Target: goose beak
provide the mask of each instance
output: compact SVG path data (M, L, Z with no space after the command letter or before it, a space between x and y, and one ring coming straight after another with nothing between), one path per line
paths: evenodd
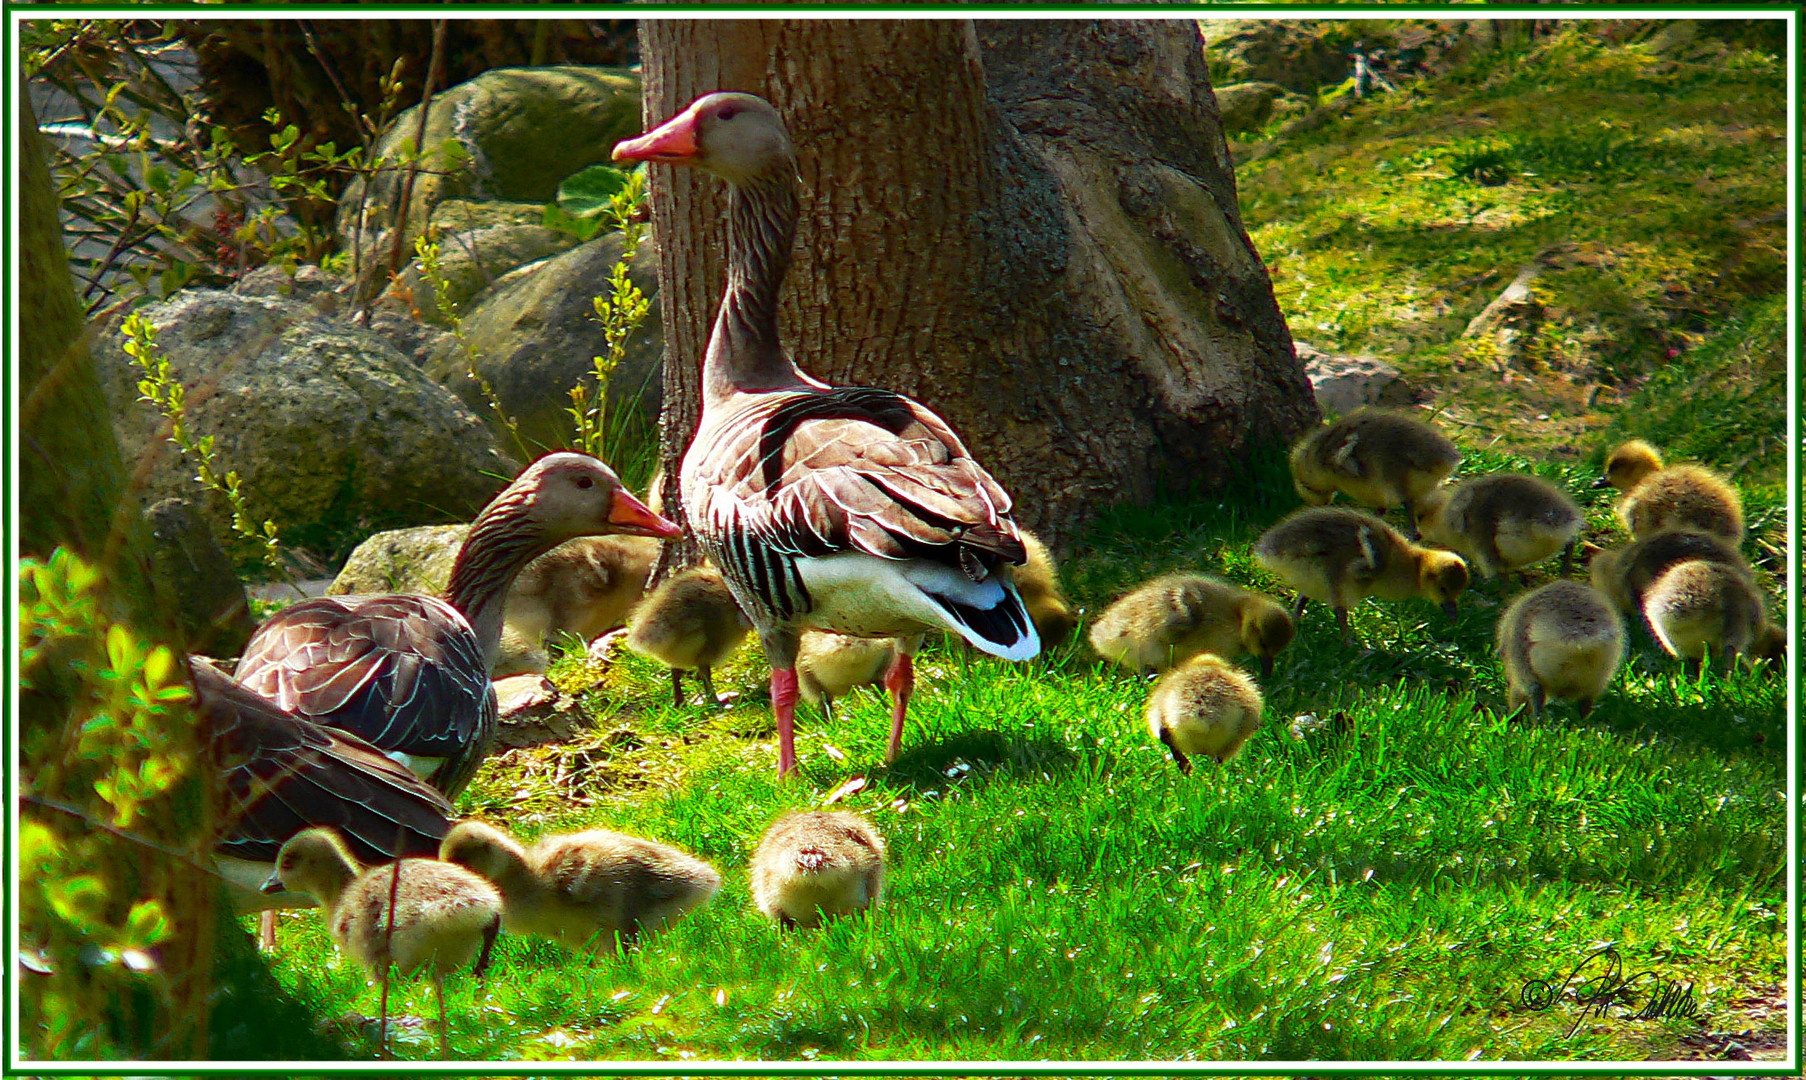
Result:
M616 489L607 519L614 532L631 535L641 535L669 539L674 539L682 536L682 530L674 523L655 513L636 498L623 489Z
M1441 608L1447 617L1452 621L1456 619L1458 615L1458 609L1455 601L1451 600L1442 604Z
M617 143L612 152L612 159L617 162L655 161L662 162L684 162L694 158L699 150L695 137L695 118L691 110L686 110L651 132Z
M264 894L276 894L287 890L275 871L274 870L262 885L259 891Z

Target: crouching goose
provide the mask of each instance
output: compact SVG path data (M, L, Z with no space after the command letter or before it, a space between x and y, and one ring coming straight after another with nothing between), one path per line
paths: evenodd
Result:
M533 559L576 536L614 534L676 537L681 530L634 499L606 465L587 455L564 452L545 456L527 468L480 513L459 551L444 598L402 594L321 597L286 608L259 627L240 660L235 674L247 687L306 719L352 731L404 763L451 799L465 787L489 749L497 723L497 702L488 676L499 652L505 599L516 574Z
M217 871L233 886L234 905L241 910L265 910L259 941L266 948L274 944L273 908L313 906L313 898L303 893L262 891L281 848L293 836L312 827L334 827L357 859L370 862L433 854L451 826L452 808L441 794L356 735L312 723L283 710L198 657L190 657L189 669L205 743L217 776L219 817L214 824L213 857Z
M915 401L881 389L830 386L798 370L780 342L776 324L779 288L787 268L798 214L795 161L786 128L770 103L746 93L706 94L662 127L614 147L616 161L652 161L697 167L721 177L729 186L728 282L702 363L701 419L680 471L682 497L692 530L754 623L772 670L772 697L779 733L779 774L793 772L797 642L802 629L824 629L854 636L908 638L935 629L953 631L987 653L1016 661L1036 656L1040 642L1006 567L1024 564L1027 553L1010 516L1011 500L942 419ZM885 679L894 704L887 760L895 760L913 681L911 650L903 648Z

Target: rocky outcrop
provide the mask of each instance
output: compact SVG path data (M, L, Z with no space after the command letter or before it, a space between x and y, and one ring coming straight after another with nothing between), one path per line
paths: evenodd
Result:
M256 627L248 606L246 591L231 562L192 499L168 498L149 506L144 513L150 536L150 575L160 600L171 610L184 650L213 656L233 656L240 652Z
M1344 414L1364 405L1403 406L1415 403L1417 396L1414 390L1402 377L1398 369L1372 358L1330 354L1302 341L1294 341L1294 347L1309 379L1319 408L1327 415Z
M185 390L188 425L196 438L212 437L219 471L236 470L252 520L273 520L286 544L331 558L376 528L471 517L519 468L466 406L377 334L319 315L313 306L271 296L244 296L212 290L189 290L141 312L158 330L157 345ZM166 421L154 406L139 399L140 370L125 354L117 320L96 345L96 360L127 461L145 462L143 498L197 497L194 468L166 439ZM199 505L216 536L231 536L231 515L222 498L201 494Z

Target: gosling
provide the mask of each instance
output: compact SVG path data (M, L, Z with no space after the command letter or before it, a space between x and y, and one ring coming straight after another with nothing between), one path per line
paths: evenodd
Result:
M475 973L481 979L502 921L502 896L492 884L465 868L433 859L412 857L372 868L362 868L335 830L314 827L291 836L278 853L274 870L262 888L266 892L301 892L313 896L325 912L329 933L341 951L355 958L382 985L381 1008L385 1052L389 968L393 966L403 978L429 964L439 1004L442 1056L449 1057L449 1036L444 999L444 976L476 958Z
M596 536L576 538L531 561L521 572L508 593L505 615L506 622L502 658L492 673L496 677L530 672L543 673L549 665L545 642L562 634L574 635L585 643L624 625L633 606L641 600L662 543L654 538L634 536Z
M1584 522L1581 508L1555 484L1529 474L1500 473L1475 478L1451 487L1441 487L1427 493L1417 502L1416 523L1422 538L1457 551L1486 579L1540 562L1561 551L1561 576L1569 576L1575 547Z
M1767 623L1762 597L1749 577L1735 568L1703 560L1686 560L1671 565L1650 585L1643 598L1643 612L1657 640L1670 655L1683 660L1689 673L1696 676L1708 651L1719 670L1728 671L1738 656L1748 657L1752 662L1762 657L1757 648L1772 649L1772 638L1762 635Z
M1704 467L1692 465L1665 466L1658 451L1643 440L1633 440L1615 448L1607 458L1604 475L1595 483L1595 487L1613 486L1626 493L1617 506L1618 517L1637 540L1665 529L1680 528L1709 532L1737 545L1742 541L1744 526L1740 494L1724 478Z
M1463 457L1454 444L1434 427L1403 413L1369 407L1359 409L1301 438L1291 450L1290 461L1295 487L1301 499L1309 506L1326 506L1338 490L1358 503L1384 510L1402 506L1413 530L1416 517L1415 503L1451 476Z
M756 908L786 929L819 927L825 918L867 909L879 902L883 888L885 846L877 830L861 815L850 812L794 812L777 820L765 833L753 855L750 867L751 890Z
M1165 671L1202 652L1226 657L1249 653L1259 659L1263 676L1271 677L1275 656L1294 639L1295 625L1282 606L1263 595L1202 574L1171 574L1153 580L1115 601L1092 626L1088 635L1093 648L1105 659L1140 672Z
M1221 764L1238 754L1243 744L1259 727L1263 706L1262 696L1251 678L1216 655L1203 652L1163 675L1148 698L1146 717L1151 735L1166 745L1182 774L1191 774L1190 756L1207 755Z
M681 680L682 671L694 671L709 700L719 704L710 671L726 659L751 631L751 622L741 610L718 570L707 566L691 568L665 581L643 600L630 617L627 647L670 666L675 705L684 704Z
M606 830L594 830L543 838L528 849L502 830L469 819L454 826L442 842L440 858L469 868L495 884L503 897L503 928L510 933L542 936L574 948L587 944L596 953L613 953L619 944L632 944L642 932L654 932L711 899L720 887L720 874L709 864L669 845Z
M1748 577L1749 567L1735 547L1724 539L1708 532L1675 529L1667 530L1613 549L1602 551L1594 556L1590 571L1592 585L1606 596L1620 612L1633 617L1642 611L1647 589L1671 566L1687 560L1701 560L1723 565Z
M1470 580L1465 562L1453 553L1416 546L1380 520L1353 510L1325 507L1298 510L1265 532L1254 545L1255 560L1300 593L1292 618L1300 618L1307 599L1317 599L1332 606L1343 641L1353 643L1346 612L1353 604L1370 595L1393 601L1418 597L1439 605L1453 619L1456 600Z
M1015 584L1042 644L1043 653L1065 642L1076 626L1076 618L1061 589L1056 565L1044 542L1027 530L1018 529L1028 558L1025 564L1014 569Z
M831 721L833 700L844 696L856 687L879 683L894 664L899 653L897 642L890 638L867 639L819 631L805 631L801 637L796 659L799 692L808 701L820 706L825 719Z
M1624 631L1618 614L1600 591L1579 582L1560 580L1521 595L1506 610L1497 624L1496 643L1508 684L1508 710L1515 712L1528 702L1533 717L1540 718L1548 697L1576 701L1580 717L1586 717L1621 665L1625 650Z

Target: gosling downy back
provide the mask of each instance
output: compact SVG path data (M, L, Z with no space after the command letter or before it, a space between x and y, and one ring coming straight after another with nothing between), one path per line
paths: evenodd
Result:
M1244 589L1207 575L1179 573L1155 578L1115 601L1092 625L1088 637L1095 651L1110 661L1138 671L1163 671L1205 651L1222 656L1250 654L1258 658L1264 672L1270 674L1276 654L1288 645L1296 632L1293 622L1282 606L1260 593Z
M1747 576L1750 570L1736 547L1723 538L1707 532L1675 529L1664 531L1594 555L1590 571L1592 584L1624 614L1634 616L1641 613L1645 594L1654 581L1671 566L1682 561L1701 560L1721 564Z
M656 659L674 670L673 683L679 704L682 700L675 672L695 671L710 698L715 697L710 670L726 660L751 631L751 623L733 597L719 571L709 566L690 568L666 580L645 597L631 615L626 643L631 650Z
M1618 517L1635 538L1642 539L1667 529L1686 529L1713 533L1736 545L1742 541L1744 527L1740 495L1735 487L1717 473L1697 465L1666 466L1659 452L1644 440L1631 440L1614 449L1607 459L1604 473L1595 486L1613 486L1626 493L1617 506Z
M1253 547L1256 560L1301 594L1294 616L1301 612L1306 598L1324 601L1336 611L1338 625L1346 639L1350 636L1346 615L1347 609L1368 595L1393 600L1422 598L1438 605L1453 618L1456 599L1469 583L1466 564L1457 554L1417 546L1376 518L1356 511L1330 507L1297 510L1264 533Z
M510 590L507 601L505 636L513 648L504 647L510 663L495 669L496 676L526 672L543 672L549 661L543 645L556 636L571 634L586 643L625 624L629 613L645 594L647 581L660 550L660 541L649 537L620 535L583 537L571 540L532 561L521 571Z
M1658 576L1643 595L1643 613L1658 641L1669 654L1681 659L1695 669L1708 653L1719 668L1728 668L1736 656L1753 654L1767 621L1762 596L1748 576L1732 566L1701 560L1686 560L1671 565Z
M799 690L805 699L830 711L832 701L843 697L855 687L880 683L898 655L896 640L889 638L859 638L819 631L804 631L800 638L796 661Z
M1301 499L1311 506L1325 505L1338 490L1362 505L1385 509L1402 505L1413 518L1415 501L1442 483L1460 463L1462 455L1452 442L1433 426L1404 413L1368 407L1359 409L1303 437L1293 447L1290 458L1295 486Z
M1557 553L1570 550L1585 522L1579 505L1552 482L1526 474L1500 473L1481 476L1427 493L1417 504L1417 526L1424 539L1459 552L1485 578L1538 563Z
M1190 756L1205 755L1222 764L1237 754L1248 737L1258 730L1263 708L1262 696L1252 679L1214 654L1198 654L1161 677L1148 698L1146 716L1150 733L1167 747L1183 773L1191 772Z
M1623 627L1618 613L1598 590L1579 582L1560 580L1521 595L1504 611L1497 626L1496 643L1508 684L1508 708L1514 710L1528 702L1533 716L1540 716L1547 697L1574 700L1584 718L1622 664L1625 648Z
M765 833L753 855L750 868L750 882L755 907L787 929L792 927L817 928L825 918L867 909L879 902L883 886L885 846L879 832L861 815L850 812L791 812L777 820Z

